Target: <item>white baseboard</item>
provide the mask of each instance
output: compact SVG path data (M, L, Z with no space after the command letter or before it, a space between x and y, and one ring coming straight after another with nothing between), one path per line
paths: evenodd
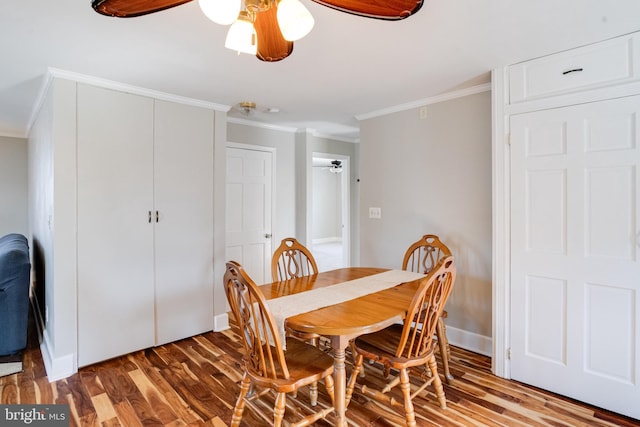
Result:
M219 332L230 328L229 323L228 315L229 314L225 313L220 315L214 316L214 332Z
M57 358L53 357L53 347L44 326L44 321L42 318L38 303L36 298L31 298L32 310L34 314L35 322L40 343L40 349L48 379L50 382L66 378L76 373L77 371L76 359L74 353Z
M446 332L447 338L450 344L473 352L487 356L492 357L492 338L453 327L446 325Z
M40 347L49 382L55 381L66 378L76 373L77 373L77 367L75 361L75 355L71 354L56 358L51 353L51 346L49 343L48 335L45 334Z

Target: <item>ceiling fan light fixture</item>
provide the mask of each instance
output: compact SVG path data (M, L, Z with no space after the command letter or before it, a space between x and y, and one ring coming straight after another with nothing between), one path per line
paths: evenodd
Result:
M229 25L233 23L238 16L241 9L241 0L199 0L199 5L203 13L212 21L221 25Z
M342 166L342 162L338 160L333 160L330 165L329 170L331 173L336 174L341 173L343 170Z
M229 49L237 51L239 53L245 53L253 55L257 54L257 35L251 17L247 11L241 11L238 16L236 21L230 27L225 40L225 47Z
M307 35L312 29L314 25L314 18L306 7L298 0L280 0L277 5L277 18L280 29L285 40L290 41L295 41L300 39Z

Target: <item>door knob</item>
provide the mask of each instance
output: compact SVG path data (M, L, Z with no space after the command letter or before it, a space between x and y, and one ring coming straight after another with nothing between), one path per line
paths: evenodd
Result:
M265 232L264 237L268 239L272 237L272 234L270 233L266 233Z

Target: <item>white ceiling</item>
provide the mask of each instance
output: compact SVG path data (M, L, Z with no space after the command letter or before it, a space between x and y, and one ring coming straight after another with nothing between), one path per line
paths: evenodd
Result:
M358 140L358 118L406 105L414 105L440 94L489 81L489 72L493 68L640 30L640 0L427 0L417 14L405 20L390 22L364 18L336 11L306 0L301 0L315 17L315 27L307 37L295 43L293 54L282 62L264 63L249 55L239 55L223 47L227 28L213 23L202 14L196 1L144 17L122 19L105 17L94 12L88 0L3 0L0 4L0 135L25 136L48 69L52 68L232 107L241 101L255 101L259 114L247 118L289 128L304 128L347 140ZM261 113L268 107L280 108L280 113ZM229 116L238 115L233 108Z

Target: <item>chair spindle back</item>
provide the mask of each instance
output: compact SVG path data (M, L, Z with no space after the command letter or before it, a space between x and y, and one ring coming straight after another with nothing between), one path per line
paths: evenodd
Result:
M456 274L456 269L453 256L447 256L439 261L422 282L412 301L408 311L402 332L401 340L396 353L396 357L414 358L419 357L432 349L434 335L438 321L452 289Z
M274 252L272 259L272 281L279 281L305 276L314 275L318 273L318 268L315 259L308 249L294 238L285 238Z
M245 361L248 372L255 377L275 379L282 378L288 379L290 377L283 351L282 341L273 318L266 304L266 300L255 283L248 275L240 264L234 261L229 261L226 265L226 271L224 277L224 285L227 298L238 325L245 350Z
M450 249L435 235L427 234L408 248L403 259L402 269L405 270L427 274L431 271L442 258L452 255Z

